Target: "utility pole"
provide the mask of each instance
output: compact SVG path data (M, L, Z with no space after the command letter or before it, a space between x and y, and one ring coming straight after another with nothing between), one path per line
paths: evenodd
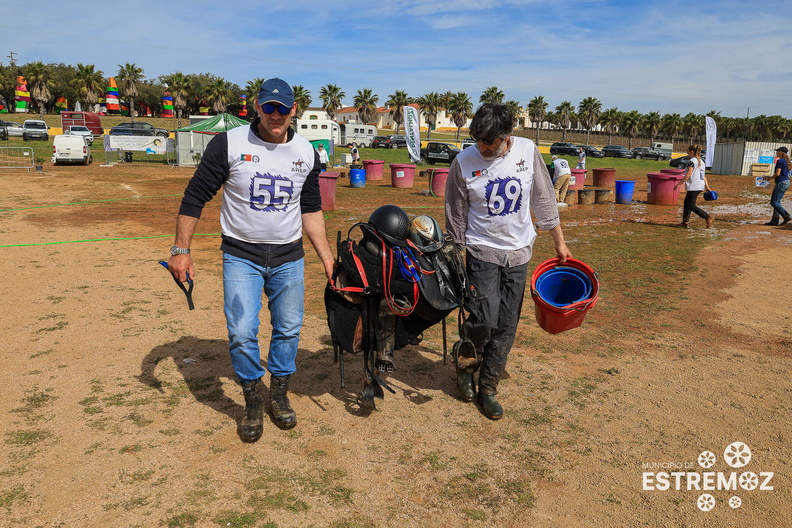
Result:
M15 63L14 55L16 55L12 50L7 57L10 59L10 66L13 68L15 68L16 64Z

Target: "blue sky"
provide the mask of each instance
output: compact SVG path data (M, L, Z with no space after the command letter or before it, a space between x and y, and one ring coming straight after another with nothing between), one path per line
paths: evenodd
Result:
M577 105L585 96L597 97L605 108L616 107L624 111L704 114L714 109L727 116L781 115L792 119L792 70L787 53L792 47L792 31L788 23L789 3L780 2L595 0L562 2L542 0L376 1L272 0L260 3L228 3L206 0L159 2L144 0L65 10L61 2L43 0L20 12L5 9L0 24L5 36L17 30L19 38L2 38L0 62L8 65L11 50L18 65L34 61L93 64L108 76L115 74L119 64L129 62L143 68L146 79L178 71L186 73L212 73L243 86L254 77L279 77L310 90L314 105L320 106L319 88L331 82L346 91L345 104L351 104L355 91L370 87L383 104L396 89L415 97L431 91L465 91L477 103L482 91L493 84L524 106L535 96L542 95L552 109L565 100Z

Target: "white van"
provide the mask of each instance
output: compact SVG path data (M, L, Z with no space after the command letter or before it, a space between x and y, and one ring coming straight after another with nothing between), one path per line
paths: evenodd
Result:
M53 164L66 163L80 163L84 165L89 165L92 161L92 156L90 147L83 136L71 135L56 135L53 139L53 153L52 160Z
M341 140L341 134L339 124L332 120L312 120L296 119L295 126L296 133L311 141L318 140L327 140L332 141L335 145L339 145Z

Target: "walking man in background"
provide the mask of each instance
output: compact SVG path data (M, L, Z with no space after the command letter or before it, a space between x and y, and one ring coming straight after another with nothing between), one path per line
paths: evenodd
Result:
M470 136L476 140L475 148L464 149L451 164L445 194L445 209L447 228L451 237L460 248L466 248L466 267L470 283L478 295L467 306L469 315L463 325L461 340L455 346L457 361L457 384L464 402L477 399L483 413L488 419L497 420L503 416L503 408L496 398L498 384L505 371L508 356L513 344L519 319L527 277L527 268L536 234L531 216L532 210L540 229L549 230L554 242L556 252L563 262L572 256L565 243L559 220L554 191L541 155L532 140L512 136L513 116L508 105L485 103L475 112L470 128ZM479 371L477 393L473 375Z
M585 169L586 161L586 154L585 150L582 146L577 150L579 150L578 157L578 165L577 163L576 169Z
M250 126L241 126L217 135L210 141L193 177L187 185L177 219L175 243L168 264L173 275L181 282L196 276L190 248L191 240L204 207L222 187L221 227L222 233L224 307L227 323L231 361L245 398L245 416L238 429L244 442L256 442L263 433L263 391L260 381L265 372L261 362L258 338L263 291L267 296L272 329L266 366L270 374L269 407L274 423L283 430L296 426L296 417L287 395L290 376L296 369L296 356L303 318L304 268L303 229L323 264L326 276L332 276L333 256L326 237L319 187L319 155L308 141L295 133L289 126L296 109L292 87L281 79L273 78L262 82L255 105L257 116Z

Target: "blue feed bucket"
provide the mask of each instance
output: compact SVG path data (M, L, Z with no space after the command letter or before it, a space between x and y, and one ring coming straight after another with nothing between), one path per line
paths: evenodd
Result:
M635 181L623 180L615 180L615 200L617 204L631 204L635 185Z
M563 307L586 299L591 296L593 286L589 277L579 269L563 266L558 266L543 273L536 281L536 290L541 299L550 304L557 307Z
M714 201L718 199L718 193L715 191L707 191L703 193L703 197L705 201Z
M365 174L365 170L361 168L352 168L349 174L351 186L355 188L361 188L365 186L365 180L366 182Z

